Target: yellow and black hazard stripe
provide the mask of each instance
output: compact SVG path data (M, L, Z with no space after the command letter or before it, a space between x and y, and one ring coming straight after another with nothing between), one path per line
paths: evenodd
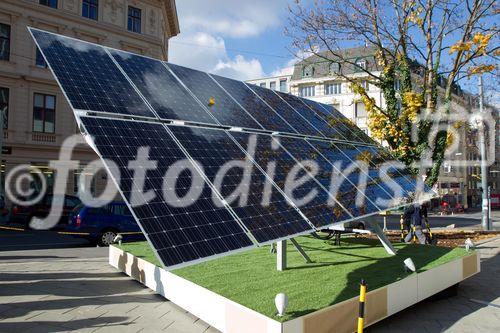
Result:
M360 288L359 309L358 323L357 332L359 333L363 333L364 323L365 302L366 298L366 284L365 279L361 280Z

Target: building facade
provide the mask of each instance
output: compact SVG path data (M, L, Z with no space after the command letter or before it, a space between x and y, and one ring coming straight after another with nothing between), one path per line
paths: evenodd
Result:
M169 38L179 34L179 26L176 11L175 0L1 0L0 5L0 109L4 109L4 122L2 158L2 191L5 187L5 175L18 165L29 165L38 175L43 174L50 192L54 176L53 172L49 167L49 161L58 159L60 147L65 138L79 132L72 111L35 45L27 29L29 26L136 53L167 60ZM72 159L80 160L82 166L96 159L97 155L86 145L76 148ZM78 190L78 177L82 170L76 170L69 179L67 185L67 194L75 194ZM91 184L98 187L107 180L105 173L93 178ZM36 190L38 185L32 183L28 185ZM12 178L10 186L15 181L16 177Z
M253 80L246 81L249 83L273 90L288 93L290 92L290 82L292 78L292 74L288 75L276 76L262 78Z

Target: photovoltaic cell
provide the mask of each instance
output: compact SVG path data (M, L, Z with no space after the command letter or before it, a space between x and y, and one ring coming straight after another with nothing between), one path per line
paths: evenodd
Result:
M348 165L351 161L345 156L337 155L338 160L334 162L327 159L321 154L306 140L293 138L281 138L280 142L283 147L300 162L308 160L318 165L318 174L314 177L322 184L324 189L331 191L331 196L324 196L321 201L326 202L333 197L349 213L340 215L340 211L339 207L334 207L332 211L336 214L326 225L335 222L356 218L379 211L381 210L375 203L377 197L369 196L372 185L368 184L368 190L366 193L358 189L356 182L350 182L350 180L358 180L358 177L349 178L349 175L344 175L341 171L344 169L336 169L334 165L339 164ZM319 228L323 225L312 222ZM336 183L339 184L337 187L331 186Z
M67 97L73 109L88 110L98 112L102 112L149 117L155 117L118 68L103 47L77 40L30 28L37 44Z
M245 133L230 132L229 134L237 140L242 147L248 143L253 135L256 140L254 159L273 179L279 188L287 194L294 202L311 223L317 227L323 227L341 221L352 218L341 205L335 203L334 199L329 196L327 192L330 186L331 175L327 173L331 166L325 167L317 157L313 149L302 139L278 137L272 137L268 135L256 135ZM299 162L311 160L319 164L321 170L315 177L307 172L307 165L302 167ZM287 189L287 176L289 186L294 179L304 179L302 184L297 183L297 187ZM312 193L318 193L308 201L303 201ZM292 177L294 168L297 176ZM343 204L351 204L344 200ZM290 155L288 151L294 151ZM328 202L332 200L332 205Z
M264 129L275 132L297 133L297 131L293 128L277 113L276 113L265 103L243 82L215 75L210 74L231 96L235 99L261 124Z
M240 127L255 129L262 129L259 123L234 101L207 73L168 63L167 65L174 73L191 91L200 101L203 104L207 106L209 112L219 121L221 125ZM212 98L214 104L212 105L209 103Z
M333 119L342 120L341 124L346 127L352 132L355 137L352 141L357 142L361 142L374 145L379 145L374 140L358 127L351 121L344 116L340 111L336 110L333 106L321 103L315 103L326 111L326 115L332 115ZM308 101L305 98L304 101Z
M335 115L333 113L329 112L322 106L318 103L314 101L302 98L301 97L301 102L311 108L315 113L321 117L326 121L328 125L336 134L328 136L332 138L354 142L364 142L362 137L366 134L360 129L351 127L352 121L340 113Z
M376 204L382 210L393 207L402 200L395 195L394 190L389 187L381 178L376 165L372 165L366 160L371 157L367 154L359 151L351 144L336 143L314 140L308 140L311 145L323 156L331 163L335 165L337 170L341 170L343 176L347 177L350 183L354 184L359 189L363 190L366 197ZM363 186L366 182L366 188L363 189Z
M268 104L275 112L279 114L299 133L305 135L309 135L321 137L325 136L315 128L306 120L298 114L295 110L285 103L283 101L274 91L254 85L249 84L248 87L252 90Z
M265 175L248 160L245 153L228 135L225 130L175 126L169 126L172 132L193 159L202 165L205 173L220 192L246 227L260 244L269 241L293 236L298 234L312 232L312 228L309 224L286 199L282 194L274 190L266 205L262 205L264 189L269 182ZM243 202L235 194L242 182L248 183L248 188L244 187L243 191L248 194ZM243 147L250 147L249 155L256 148L251 148L252 143L246 143ZM219 183L216 179L221 170L227 170L225 174L219 174ZM245 166L249 168L245 174ZM245 182L244 175L248 177ZM222 167L226 164L226 169Z
M147 100L161 119L190 121L211 124L217 124L213 117L198 103L164 65L161 61L124 52L115 50L109 51L124 71L141 93Z
M216 205L210 189L203 180L202 184L192 179L200 175L183 169L182 165L192 165L166 130L162 124L96 118L82 117L81 120L88 134L92 136L95 147L105 163L114 162L118 167L120 178L120 188L125 200L130 204L132 195L141 191L133 186L134 172L128 167L131 160L136 160L139 148L148 146L149 160L157 162L157 169L147 170L143 192L153 191L154 199L131 208L143 230L166 267L172 267L253 246L252 242L231 214L220 202ZM172 205L176 197L182 198L192 186L201 191L199 198L180 208L178 204ZM162 191L164 178L171 195L167 202ZM171 168L178 171L179 176L169 178L167 172Z
M291 107L299 114L306 119L309 124L310 124L325 137L336 139L342 139L341 135L324 120L323 118L302 102L302 98L297 97L290 94L279 92L274 92L283 99L285 103Z

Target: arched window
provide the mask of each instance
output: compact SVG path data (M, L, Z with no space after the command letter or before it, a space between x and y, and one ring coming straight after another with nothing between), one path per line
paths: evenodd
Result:
M303 77L310 77L314 76L315 70L314 66L312 65L305 65L303 69Z

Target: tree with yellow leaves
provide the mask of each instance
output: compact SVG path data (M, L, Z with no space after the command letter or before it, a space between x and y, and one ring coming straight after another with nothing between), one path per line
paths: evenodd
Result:
M495 0L316 0L312 5L310 1L295 0L295 4L290 6L290 15L287 33L293 40L294 47L303 52L307 51L323 61L339 63L337 75L349 82L353 91L365 105L368 117L368 125L374 137L387 142L395 155L412 169L425 152L431 151L433 164L425 170L427 185L433 185L437 180L447 147L454 141L450 130L440 129L432 143L429 139L433 124L430 119L440 112L444 115L454 113L450 106L453 91L461 80L478 74L491 73L496 74L499 54L499 28L497 24L500 10ZM372 49L376 67L357 68L356 60L341 50L355 43ZM384 106L377 105L361 84L359 75L353 75L353 67L365 74L363 80L369 79L369 83L381 89L385 102ZM448 124L449 128L465 125L455 122ZM418 129L416 138L411 134L414 128Z

